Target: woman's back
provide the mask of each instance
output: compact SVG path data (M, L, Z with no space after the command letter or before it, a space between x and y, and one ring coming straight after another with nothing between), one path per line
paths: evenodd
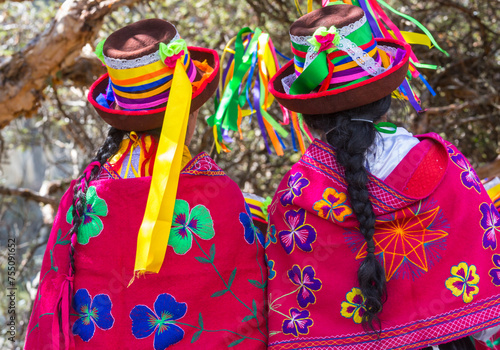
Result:
M277 334L270 338L270 348L277 349L293 344L293 348L348 345L350 349L389 348L416 349L457 339L495 325L500 317L500 302L497 289L500 255L493 254L497 247L495 233L495 213L490 200L465 158L457 149L433 133L421 138L384 181L370 174L367 187L376 218L374 235L375 255L384 268L387 285L387 297L380 315L381 336L363 330L361 322L365 309L357 278L358 269L366 254L366 242L361 233L348 196L343 167L338 163L334 148L317 139L297 164L293 166L280 185L270 208L270 244L266 251L276 276L269 282L270 306L270 332Z

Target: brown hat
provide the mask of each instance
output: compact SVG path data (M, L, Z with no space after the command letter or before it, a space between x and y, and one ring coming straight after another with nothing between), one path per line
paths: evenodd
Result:
M87 99L96 109L99 115L109 124L118 129L129 131L144 131L161 127L170 90L176 61L181 57L187 75L192 83L193 89L191 111L199 109L215 92L219 79L219 57L215 50L196 47L188 47L183 39L181 39L174 25L161 19L146 19L131 24L113 33L96 47L96 53L106 66L108 73L102 76L91 86Z
M281 68L269 83L269 90L284 107L299 113L318 114L332 113L357 107L373 102L390 94L403 82L408 68L410 49L408 44L396 40L386 39L374 39L364 12L360 7L349 5L332 5L313 11L299 18L290 28L290 34L294 59Z

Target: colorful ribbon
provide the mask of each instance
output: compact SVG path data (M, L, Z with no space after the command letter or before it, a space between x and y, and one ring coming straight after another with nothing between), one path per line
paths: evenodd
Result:
M169 101L166 108L151 181L151 185L146 206L144 217L138 234L136 255L134 271L134 276L129 285L133 282L135 277L148 273L158 273L163 263L167 248L173 215L183 154L185 138L190 111L192 94L192 85L184 69L183 63L180 58L175 66Z
M216 112L206 121L213 129L217 151L227 150L227 144L233 142L229 134L229 130L240 132L242 138L241 124L245 116L255 115L265 141L266 149L272 154L270 144L278 155L283 155L284 144L281 137L287 137L288 133L267 111L275 99L268 91L268 81L279 69L275 48L268 34L263 32L258 28L253 32L248 28L244 28L227 44L222 56L221 63L229 55L225 68L221 67L221 79L215 100ZM283 116L287 115L286 109L282 108ZM234 42L234 50L229 49ZM244 108L247 104L248 109Z

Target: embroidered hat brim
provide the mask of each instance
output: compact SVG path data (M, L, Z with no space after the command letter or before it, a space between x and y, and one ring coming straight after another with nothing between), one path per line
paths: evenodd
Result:
M408 44L396 40L386 39L375 39L378 45L393 47L397 49L403 49L405 53L401 60L381 74L355 84L321 92L316 92L305 94L291 95L286 93L282 83L282 79L295 73L294 63L293 60L289 62L278 71L272 78L269 83L269 91L284 107L295 112L310 114L319 114L332 113L357 107L376 101L390 94L400 86L404 79L408 70L409 59L410 55L410 48Z
M411 50L406 43L392 39L375 39L365 13L360 7L346 4L335 4L312 11L296 20L290 27L290 38L294 58L275 74L269 83L269 90L283 106L293 111L310 114L332 113L349 109L373 102L390 94L401 85L407 72Z

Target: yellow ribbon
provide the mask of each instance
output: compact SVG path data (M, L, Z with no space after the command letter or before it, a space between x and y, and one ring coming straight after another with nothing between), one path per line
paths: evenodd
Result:
M175 68L171 90L165 113L159 142L144 217L138 234L136 255L134 271L134 277L149 273L158 273L163 263L167 248L173 215L184 148L185 139L191 104L192 92L192 85L188 78L181 60L177 60ZM134 281L133 277L129 285Z

